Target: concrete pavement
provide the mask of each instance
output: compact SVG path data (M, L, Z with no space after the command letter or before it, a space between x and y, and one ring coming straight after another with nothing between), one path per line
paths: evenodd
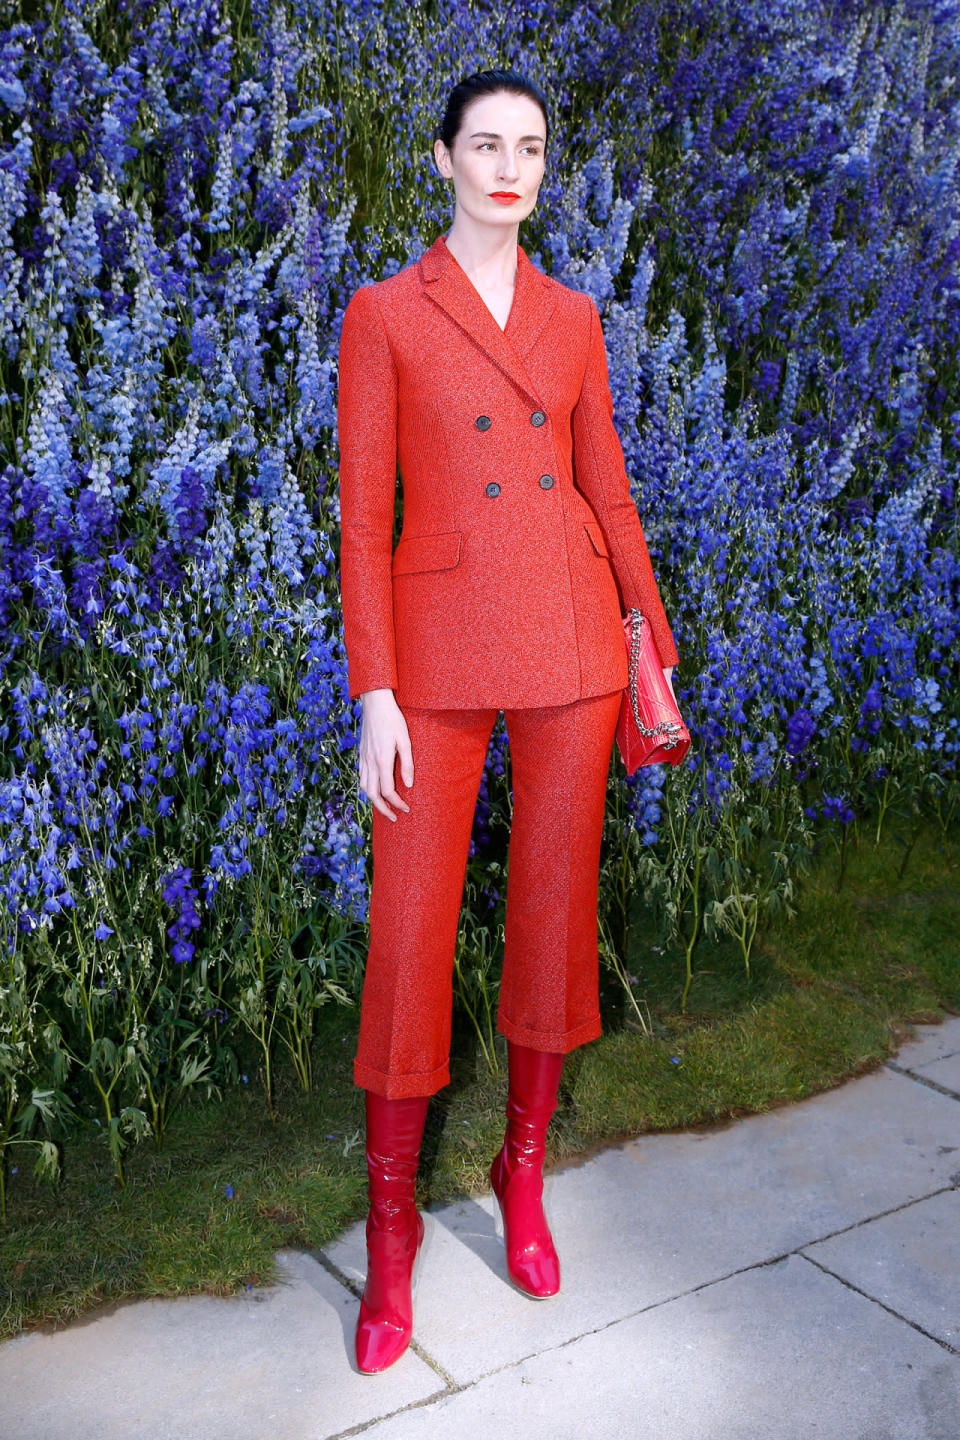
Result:
M426 1212L427 1234L415 1302L415 1344L391 1370L374 1377L357 1373L351 1345L365 1262L362 1220L321 1253L279 1252L282 1283L236 1296L146 1300L110 1308L52 1334L29 1333L0 1345L0 1438L12 1440L323 1440L358 1434L373 1440L430 1440L467 1434L471 1440L621 1440L960 1440L960 1016L923 1027L882 1067L826 1093L707 1130L647 1135L548 1174L544 1200L563 1268L563 1290L548 1301L529 1300L508 1284L489 1194Z

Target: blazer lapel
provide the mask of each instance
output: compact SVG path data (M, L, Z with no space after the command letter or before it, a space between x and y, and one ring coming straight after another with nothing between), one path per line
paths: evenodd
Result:
M420 275L426 295L445 310L466 335L485 352L512 381L535 401L539 398L537 389L524 367L523 358L547 322L556 303L549 280L529 259L521 246L517 244L517 280L512 306L505 330L501 329L475 287L447 247L441 234L419 260Z

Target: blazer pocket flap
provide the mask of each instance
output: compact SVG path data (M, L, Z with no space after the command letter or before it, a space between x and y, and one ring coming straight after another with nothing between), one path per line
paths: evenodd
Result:
M596 553L609 558L609 552L602 529L597 522L590 521L584 522L586 530L591 540Z
M407 536L400 539L393 556L392 571L393 575L450 568L460 562L462 531L454 531L428 535Z

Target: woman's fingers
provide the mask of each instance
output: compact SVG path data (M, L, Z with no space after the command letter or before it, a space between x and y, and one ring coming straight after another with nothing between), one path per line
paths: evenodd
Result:
M379 792L379 781L366 779L364 774L361 770L360 781L360 788L370 801L374 808L379 810L386 816L392 820L396 819L395 815L384 802Z
M406 812L409 812L409 805L398 793L395 786L393 773L394 765L383 760L370 765L362 765L360 771L360 788L367 795L373 806L394 821L397 817L385 802L389 802Z
M359 769L359 781L361 792L366 795L373 807L392 820L396 819L395 814L385 802L383 795L393 787L384 783L383 776L387 773L375 761L361 762Z
M409 788L413 782L413 761L408 731L402 715L395 703L384 711L384 707L371 699L369 713L365 705L360 746L359 775L360 788L375 808L393 821L397 818L390 804L408 813L410 807L397 791L395 784L395 762L399 754L403 782Z
M408 732L405 725L403 731L397 735L397 748L400 760L401 770L401 776L405 785L409 788L413 786L414 769L411 745Z
M394 776L398 737L394 737L388 764L381 762L379 774L381 796L404 811L409 811L409 804L397 793Z

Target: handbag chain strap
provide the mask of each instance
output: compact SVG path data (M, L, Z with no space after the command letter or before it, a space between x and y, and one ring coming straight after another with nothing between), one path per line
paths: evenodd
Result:
M637 727L644 736L653 737L662 733L664 737L662 743L665 749L673 748L680 740L679 723L666 718L650 729L641 722L638 704L638 667L642 624L647 623L640 608L631 608L629 612L631 617L631 639L628 689L634 717Z

